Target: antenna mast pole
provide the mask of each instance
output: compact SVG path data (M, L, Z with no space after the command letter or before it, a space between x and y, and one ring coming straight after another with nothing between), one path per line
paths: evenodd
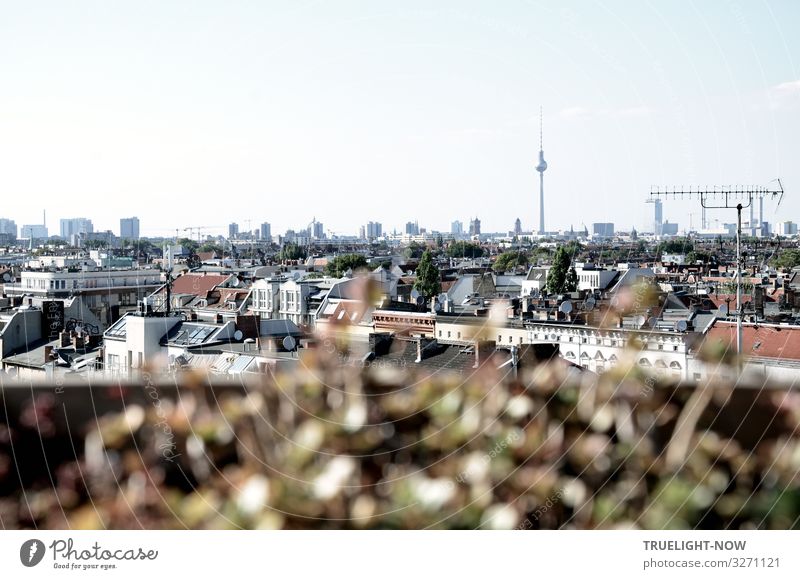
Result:
M751 207L755 199L761 200L765 197L778 198L778 205L781 202L784 192L780 179L776 179L777 187L762 187L758 186L740 187L722 186L709 189L691 188L687 190L681 188L651 189L650 196L678 199L694 199L699 198L701 205L705 223L705 215L706 209L737 209L736 247L736 350L740 357L740 365L743 352L743 331L742 327L743 319L742 288L742 261L741 254L742 210L747 207Z

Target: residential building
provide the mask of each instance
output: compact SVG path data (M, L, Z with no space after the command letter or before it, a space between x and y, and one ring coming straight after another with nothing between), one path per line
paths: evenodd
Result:
M365 238L371 240L379 238L383 236L382 225L381 223L375 222L370 221L366 226L366 234Z
M120 238L138 240L140 236L140 225L138 217L132 217L128 218L120 218Z
M20 275L20 282L3 285L7 296L29 296L37 298L66 298L74 295L82 297L85 304L103 324L110 324L126 312L135 309L137 302L157 288L162 282L161 274L158 270L146 269L101 270L85 265L81 267L69 267L51 270L23 270Z
M661 225L661 235L668 236L674 236L678 234L678 227L679 227L677 223L670 223L668 220Z
M17 226L14 220L4 218L0 218L0 241L6 244L13 244L16 242L17 234Z
M407 222L405 226L405 233L408 235L416 236L420 234L419 226L417 221L413 222Z
M781 236L790 236L797 235L798 231L797 224L791 221L787 221L778 223L777 234Z
M83 233L92 233L94 230L92 222L90 219L80 217L78 218L69 218L60 220L60 237L66 240L71 240L76 235Z
M47 239L49 236L47 227L45 225L31 224L29 225L23 225L20 229L20 237L27 239Z
M239 225L236 223L230 223L228 227L228 238L231 239L235 239L238 237L239 233Z
M470 221L469 232L469 236L479 236L481 233L481 221L476 217Z
M456 235L454 236L462 235L464 229L463 222L456 220L451 223L451 234Z
M260 227L260 236L261 240L270 243L272 239L271 232L271 225L267 222L263 222Z
M593 235L600 237L614 237L614 223L593 223Z

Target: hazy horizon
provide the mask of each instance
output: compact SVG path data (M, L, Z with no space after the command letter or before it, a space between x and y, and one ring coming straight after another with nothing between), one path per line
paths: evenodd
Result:
M691 2L649 3L441 2L431 9L426 3L350 2L271 2L267 3L141 2L132 4L36 2L7 4L0 25L0 134L2 217L14 218L18 226L40 223L45 208L51 235L62 217L91 217L96 229L118 231L120 217L139 216L142 236L168 235L178 227L213 226L206 233L225 233L229 221L254 230L263 221L271 222L273 236L308 224L315 217L336 234L355 234L366 221L380 221L388 232L416 219L422 227L448 232L450 221L480 217L484 231L509 231L518 216L527 231L538 223L538 186L539 106L544 108L546 223L548 231L610 220L620 229L649 229L653 207L644 203L651 185L765 185L780 176L787 192L779 211L766 202L764 218L772 223L799 218L800 77L791 54L800 54L800 42L790 27L800 20L800 4L784 1L708 5ZM667 201L663 217L684 227L701 219L698 203ZM710 224L734 221L731 212L709 212Z

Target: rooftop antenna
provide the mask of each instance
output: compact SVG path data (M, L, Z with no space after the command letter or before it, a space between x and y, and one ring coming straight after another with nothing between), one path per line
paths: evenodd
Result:
M766 186L726 186L706 188L695 188L689 187L688 191L683 188L651 188L650 195L658 197L690 199L699 198L703 212L707 209L736 209L737 213L736 248L736 322L737 326L736 335L736 350L739 355L743 354L742 339L742 327L743 313L741 277L742 273L741 244L742 222L742 209L752 207L755 199L761 201L764 197L777 198L779 207L783 197L784 190L780 179L775 179ZM774 182L778 186L771 186Z

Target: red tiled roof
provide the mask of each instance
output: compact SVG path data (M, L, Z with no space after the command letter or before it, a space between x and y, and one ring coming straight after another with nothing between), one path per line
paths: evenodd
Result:
M189 294L197 296L204 295L218 285L223 283L231 276L212 274L205 275L191 274L184 274L174 279L172 286L172 294ZM164 292L163 288L159 293Z
M708 298L717 308L721 305L730 303L731 307L735 307L736 301L736 294L713 294L708 296ZM753 300L752 295L743 293L742 298L742 303L749 303ZM764 301L769 303L776 301L771 295L765 295Z
M743 324L743 354L752 356L790 360L800 360L800 326L784 326L757 324ZM736 324L717 320L707 333L704 342L708 343L721 342L725 344L729 344L731 349L735 348L736 336Z

